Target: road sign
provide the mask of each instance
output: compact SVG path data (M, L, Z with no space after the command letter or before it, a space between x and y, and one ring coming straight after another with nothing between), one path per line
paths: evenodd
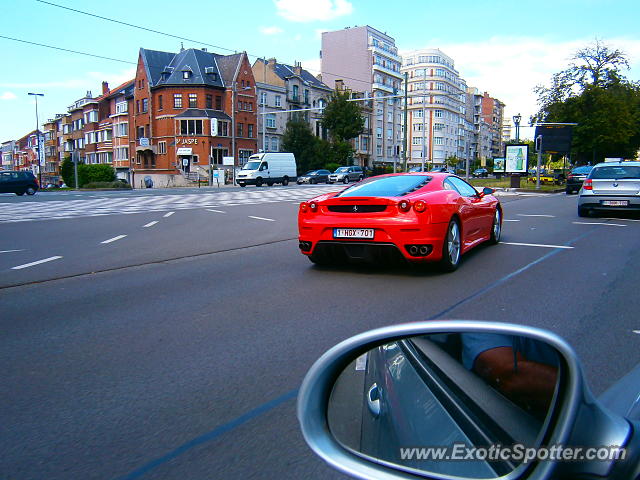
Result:
M542 135L543 151L545 152L562 153L570 153L571 148L573 125L556 125L551 124L547 125L536 125L535 138Z
M224 156L223 159L223 165L229 166L233 166L235 164L234 159L234 157L226 156Z

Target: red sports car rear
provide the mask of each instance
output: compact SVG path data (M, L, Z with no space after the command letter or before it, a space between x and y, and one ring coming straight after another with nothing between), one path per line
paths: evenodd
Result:
M498 242L501 231L502 214L500 204L489 189L479 193L470 185L458 177L444 173L408 173L372 177L339 192L322 195L300 205L298 221L300 250L314 263L328 264L352 261L369 261L374 262L403 259L412 263L440 262L445 270L455 270L463 253L485 241Z

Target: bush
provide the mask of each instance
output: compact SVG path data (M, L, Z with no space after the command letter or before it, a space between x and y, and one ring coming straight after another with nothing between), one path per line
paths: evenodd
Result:
M332 162L329 163L327 163L324 168L332 172L333 172L342 165Z
M120 181L116 181L106 182L100 181L98 182L90 182L83 185L82 184L82 188L91 189L109 188L124 189L131 189L132 187L127 183Z
M82 179L79 178L80 185L83 186L88 183L105 182L113 182L116 177L115 170L110 165L100 164L93 164L91 165L83 165L81 169L79 168L79 176L80 178L80 169L83 172Z

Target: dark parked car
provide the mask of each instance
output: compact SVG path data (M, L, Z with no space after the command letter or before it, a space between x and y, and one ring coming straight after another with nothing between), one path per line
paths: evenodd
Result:
M578 192L582 186L583 183L593 168L593 166L580 166L572 169L567 178L566 187L566 193L571 194L574 192Z
M488 171L487 169L483 168L478 168L473 171L472 174L473 177L488 177L489 172Z
M319 170L314 170L310 171L305 174L298 177L297 182L298 184L307 183L311 184L315 184L323 182L325 183L329 183L329 175L332 173L328 170L321 169Z
M33 174L29 171L0 171L0 193L14 193L20 196L25 194L30 195L34 195L39 188L38 182Z

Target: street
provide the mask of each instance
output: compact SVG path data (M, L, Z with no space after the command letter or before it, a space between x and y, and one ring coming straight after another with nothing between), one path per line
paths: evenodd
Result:
M505 217L502 244L478 248L465 256L457 272L445 275L434 269L388 268L348 265L330 268L314 267L298 250L296 217L299 202L342 186L322 185L289 187L83 193L42 191L32 198L0 195L0 353L3 364L0 479L58 479L345 478L313 455L301 438L295 414L295 395L306 371L325 350L347 337L378 326L432 319L465 319L520 323L549 329L566 338L581 357L589 385L598 395L640 361L640 295L640 220L629 218L578 218L575 197L562 194L501 195Z

